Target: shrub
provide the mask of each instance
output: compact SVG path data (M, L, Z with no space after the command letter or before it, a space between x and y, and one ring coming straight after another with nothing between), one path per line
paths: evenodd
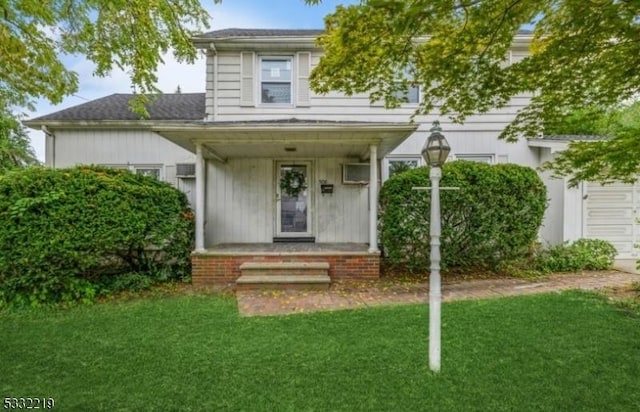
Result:
M606 241L597 239L580 239L572 243L568 242L564 244L551 247L547 250L543 250L536 258L536 268L541 271L546 273L553 272L565 272L587 270L602 270L611 269L617 252L614 246L610 243Z
M97 278L131 272L150 274L161 272L171 273L175 277L187 276L189 272L191 245L193 237L193 217L184 194L167 184L145 176L133 174L128 171L92 166L81 166L68 169L31 168L8 173L0 178L0 301L36 304L44 302L69 301L82 299L91 300L95 294Z
M536 172L530 168L512 164L489 165L471 161L457 161L444 164L441 187L458 187L460 190L441 190L442 236L442 267L495 269L499 262L524 256L536 238L546 206L546 188ZM411 190L416 186L430 186L429 168L421 167L395 175L385 183L380 193L381 239L387 259L394 266L401 266L410 271L423 270L429 267L430 239L429 235L430 205L430 192Z

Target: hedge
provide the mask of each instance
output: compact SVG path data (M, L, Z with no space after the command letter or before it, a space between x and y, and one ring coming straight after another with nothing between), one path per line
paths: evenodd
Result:
M135 273L166 278L179 278L189 275L193 233L193 215L184 194L166 183L127 171L95 166L81 166L67 169L29 168L0 175L0 291L0 303L18 303L34 305L45 302L92 300L106 276Z
M499 263L523 256L535 242L547 203L545 186L536 172L530 168L513 164L490 165L468 161L457 161L444 164L442 172L441 187L456 187L460 190L441 190L442 235L441 240L442 268L479 268L495 270ZM411 188L418 186L430 186L429 168L423 167L396 174L384 183L380 195L380 208L381 240L387 261L393 266L401 267L410 271L428 271L430 248L429 224L430 216L430 191L416 191Z

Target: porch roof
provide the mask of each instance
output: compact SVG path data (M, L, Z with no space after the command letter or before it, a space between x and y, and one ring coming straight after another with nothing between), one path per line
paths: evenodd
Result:
M378 146L378 158L382 158L400 144L418 128L418 124L379 122L356 122L290 119L280 119L267 121L218 122L190 122L156 125L152 130L182 147L195 153L197 143L203 144L205 157L224 161L229 158L266 157L282 158L301 157L355 157L366 160L369 156L369 145Z

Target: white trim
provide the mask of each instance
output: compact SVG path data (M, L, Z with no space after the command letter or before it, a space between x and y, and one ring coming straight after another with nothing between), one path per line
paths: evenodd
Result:
M377 225L378 205L377 201L378 189L378 170L377 147L376 145L370 145L370 154L369 158L370 164L369 200L369 252L374 253L378 252Z
M206 162L203 155L203 145L197 142L196 147L196 180L195 184L196 188L195 205L195 249L197 252L201 252L205 250L205 232L204 228L205 200L205 189Z

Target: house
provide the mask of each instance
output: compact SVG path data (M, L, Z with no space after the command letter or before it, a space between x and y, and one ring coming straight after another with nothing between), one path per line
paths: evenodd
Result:
M452 147L451 159L467 159L490 163L512 162L533 167L552 156L555 146L545 140L507 143L496 138L528 100L528 96L516 96L507 107L469 118L465 125L451 124L435 115L417 117L415 124L408 122L421 96L418 87L406 91L406 105L390 110L369 101L368 95L345 96L338 93L317 96L309 87L309 75L323 53L314 43L319 30L224 29L206 33L192 40L206 55L206 82L203 93L160 95L149 109L149 119L140 120L127 110L128 95L112 95L28 121L27 126L42 129L46 135L46 164L54 168L90 163L126 168L168 181L187 193L196 213L196 249L193 254L193 281L197 284L236 281L241 284L265 281L265 274L288 273L288 278L270 277L273 282L310 282L324 286L329 280L378 278L380 254L377 236L377 191L399 163L414 167L424 164L420 154L433 120L439 120ZM572 211L586 207L581 192L571 192L562 181L547 180L552 196L541 238L556 243L601 232L591 230L596 221ZM513 62L526 56L531 34L524 32L517 35L508 57ZM633 250L617 245L621 254Z
M581 238L590 238L607 240L613 244L617 250L617 259L639 259L640 251L636 245L640 245L640 181L633 184L619 183L604 185L594 182L582 182L576 187L569 187L566 179L553 179L548 172L543 172L542 177L547 187L549 203L540 237L547 243L556 244ZM553 160L557 153L567 149L569 143L573 141L586 141L602 139L602 136L577 135L557 135L534 139L529 139L528 143L531 148L538 150L540 163Z

